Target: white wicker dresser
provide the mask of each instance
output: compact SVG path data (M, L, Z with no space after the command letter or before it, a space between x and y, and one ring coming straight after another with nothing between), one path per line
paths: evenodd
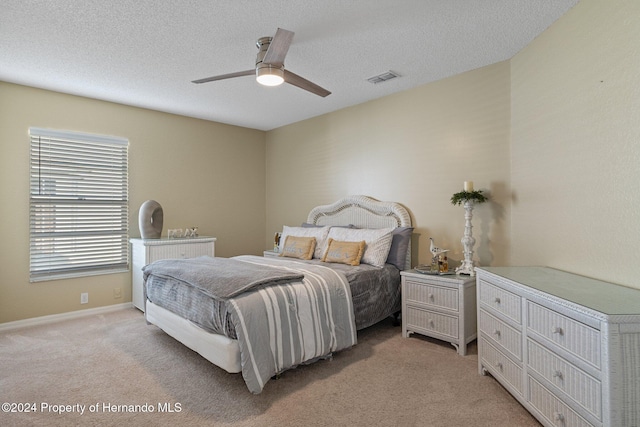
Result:
M215 257L215 245L216 237L203 237L183 238L171 238L149 239L134 238L130 239L131 246L132 266L132 303L137 308L144 311L144 284L142 268L146 265L157 260L172 258L182 259L203 256Z
M544 267L484 267L477 269L478 330L478 360L480 374L490 373L545 426L584 426L625 427L640 426L640 291Z

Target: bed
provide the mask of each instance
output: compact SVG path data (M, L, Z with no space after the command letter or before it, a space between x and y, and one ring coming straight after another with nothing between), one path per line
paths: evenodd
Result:
M242 373L251 393L260 393L269 378L297 365L316 361L357 344L357 331L398 314L401 306L399 271L410 268L412 224L409 212L400 203L379 201L366 196L348 196L334 203L313 208L303 224L283 227L280 250L288 255L277 257L239 256L228 259L208 258L157 261L144 267L145 287L145 319L228 373ZM330 258L332 254L346 255L335 249L344 244L361 256L359 265ZM208 271L220 272L220 278L209 280ZM295 254L291 255L292 248L311 259L301 259ZM300 349L294 349L294 341L302 343ZM183 276L177 277L174 271L180 271Z

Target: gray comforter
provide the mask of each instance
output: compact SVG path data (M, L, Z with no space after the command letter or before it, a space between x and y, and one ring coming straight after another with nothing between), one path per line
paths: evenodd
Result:
M252 263L248 263L232 258L214 258L206 256L187 259L169 259L159 260L143 268L143 277L145 281L150 274L160 277L178 279L200 290L205 294L217 300L225 300L258 287L290 282L303 279L303 274L289 269L275 268L268 268Z
M255 277L255 272L262 271L263 277L276 277L275 283L267 281L250 288L246 283L232 285L245 289L241 294L227 286L222 285L224 294L232 296L223 299L233 324L240 348L242 373L247 386L252 393L260 393L268 380L276 374L298 365L355 345L357 341L350 287L344 274L323 266L300 263L283 264L280 260L251 256L241 256L230 259L234 263L219 262L228 266L235 263L239 270L247 269L252 272L250 276ZM156 276L156 266L159 274L171 273L171 277L182 276L177 265L169 268L158 261L145 267L145 277L151 275ZM186 284L204 272L185 272L184 278L176 278ZM224 282L224 278L206 278L207 283ZM199 282L196 286L201 292L204 285ZM191 263L180 263L182 267Z

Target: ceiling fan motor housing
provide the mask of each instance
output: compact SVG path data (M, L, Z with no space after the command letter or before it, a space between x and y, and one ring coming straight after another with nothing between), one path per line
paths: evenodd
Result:
M264 58L272 40L272 37L261 37L256 43L259 50L256 59L256 78L259 83L268 86L276 86L282 84L284 81L284 64L274 64L264 63Z

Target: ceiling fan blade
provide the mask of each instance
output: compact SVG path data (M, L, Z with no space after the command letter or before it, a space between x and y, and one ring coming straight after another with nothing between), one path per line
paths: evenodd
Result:
M284 64L284 60L289 48L295 33L281 28L278 28L275 35L271 41L263 59L263 63L276 65L280 66Z
M285 69L284 72L284 80L288 83L315 94L322 97L325 97L331 94L331 92L323 88L318 85L307 80L300 76Z
M192 81L192 83L200 84L212 81L220 80L238 77L246 76L251 75L255 75L256 71L255 69L250 69L252 70L247 70L243 71L220 75L201 79Z

